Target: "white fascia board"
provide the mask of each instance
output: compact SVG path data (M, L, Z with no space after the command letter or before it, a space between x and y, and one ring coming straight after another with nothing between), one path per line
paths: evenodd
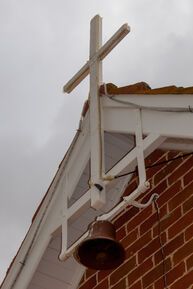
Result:
M8 289L12 288L17 289L26 289L38 265L41 258L51 239L53 232L61 225L62 219L61 210L62 198L61 193L56 199L56 195L57 195L61 188L60 185L56 190L53 196L52 195L51 187L40 209L29 230L23 242L21 247L18 252L12 265L2 285L1 289ZM23 263L26 257L26 260L24 264Z
M192 139L193 137L192 126L193 128L193 113L189 111L185 112L167 112L143 109L142 110L142 119L143 133L147 135L151 133L157 133L165 137L182 138L187 138ZM118 103L112 100L107 97L103 97L104 115L104 129L111 132L134 133L136 125L135 120L136 108L134 109L124 104ZM193 108L193 95L123 95L114 96L118 99L125 102L129 102L148 107L169 108L173 110L180 108Z
M70 147L64 159L61 164L41 206L35 217L31 226L23 242L21 247L18 252L0 289L6 289L15 288L26 289L35 270L41 257L49 242L52 234L62 223L62 216L61 212L62 206L62 201L63 201L61 192L64 192L64 181L65 177L66 167L68 167L68 170L72 169L73 164L78 164L77 159L75 159L76 153L80 152L80 148L88 137L87 135L88 131L88 126L89 124L86 116L83 122L82 127L82 131L77 133L74 138ZM21 263L29 249L30 259L29 263L26 263L24 267ZM53 206L54 202L56 206L53 211ZM88 150L86 154L87 156L90 152ZM82 172L80 168L76 170ZM79 179L79 176L77 176L77 183ZM15 284L13 288L12 286L13 282ZM17 277L18 273L19 275L18 280ZM81 160L80 163L83 167ZM78 153L80 154L82 158L82 154ZM17 282L15 283L16 278Z
M35 232L34 229L37 229L32 225L22 245L10 269L8 274L5 279L1 287L1 289L8 289L12 288L17 289L26 289L39 263L44 252L44 251L49 243L51 236L51 235L44 232L44 234L41 234L41 238L38 238L33 244L31 248L31 244ZM24 262L23 264L26 253L29 254L27 259L25 263ZM29 249L30 247L30 249L29 253L27 253ZM33 253L33 258L32 256Z
M167 107L172 109L173 108L187 108L190 106L193 110L193 94L156 94L158 95L152 94L120 94L116 95L109 95L109 97L108 96L104 95L102 96L103 104L104 107L123 107L123 106L128 108L128 106L117 102L112 101L110 98L111 96L116 99L123 101L127 101L133 103L144 106L155 107L161 107L159 108Z

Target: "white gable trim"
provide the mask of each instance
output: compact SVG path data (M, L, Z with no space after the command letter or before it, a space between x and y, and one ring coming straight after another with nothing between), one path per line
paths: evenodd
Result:
M119 103L112 100L107 97L103 97L104 119L104 129L111 132L134 133L135 131L136 121L135 113L136 108L126 104L127 103L132 103L150 108L148 109L141 109L142 122L143 126L143 133L147 135L151 133L157 133L166 137L193 139L192 129L193 119L193 113L190 108L193 108L193 95L176 95L166 94L164 95L115 95L114 98L125 103ZM184 112L178 111L183 108ZM160 111L165 109L169 111ZM128 119L128 113L129 115L129 122Z

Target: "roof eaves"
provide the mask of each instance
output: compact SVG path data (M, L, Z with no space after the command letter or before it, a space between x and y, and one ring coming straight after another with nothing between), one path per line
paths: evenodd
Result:
M181 87L176 87L175 85L163 87L152 89L151 88L146 82L140 82L138 83L122 87L118 87L112 83L108 83L100 87L100 94L103 95L108 94L112 95L127 94L146 94L150 95L169 94L193 94L193 87L185 87L187 88Z

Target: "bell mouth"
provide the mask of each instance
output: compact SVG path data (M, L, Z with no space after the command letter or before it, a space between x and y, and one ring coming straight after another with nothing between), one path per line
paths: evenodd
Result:
M120 243L115 240L110 239L101 237L95 239L91 238L84 241L80 244L74 254L75 259L81 264L88 268L94 269L97 270L108 270L113 269L117 267L124 261L125 257L125 253L124 249Z

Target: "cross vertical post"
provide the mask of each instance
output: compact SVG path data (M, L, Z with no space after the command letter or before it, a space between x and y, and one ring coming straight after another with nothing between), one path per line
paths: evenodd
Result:
M101 191L94 185L100 185L102 186L101 182L103 174L103 137L103 133L101 123L101 108L100 103L99 88L102 83L102 61L97 57L97 53L102 45L102 19L98 14L91 20L90 31L90 111L89 109L90 117L90 137L91 159L91 206L98 209L105 204L105 191L103 188Z
M90 74L90 99L89 108L90 138L90 164L91 168L90 183L90 187L91 206L96 209L100 209L105 203L105 183L103 178L105 173L104 170L104 141L103 118L103 110L100 101L99 88L102 83L102 61L112 50L130 31L130 27L126 24L122 25L114 35L102 46L102 19L98 14L91 20L90 29L90 55L89 59L83 67L64 85L63 90L65 92L70 93L86 76Z
M89 111L88 109L89 117L90 146L89 150L90 156L90 189L77 201L69 209L67 202L68 195L67 193L69 184L66 177L65 190L65 196L63 202L65 203L62 218L63 216L62 234L63 238L61 254L60 253L59 260L64 260L70 256L78 244L88 236L88 231L83 234L79 239L68 248L67 245L68 220L78 212L78 214L87 207L87 203L97 210L101 208L105 203L106 199L105 188L106 180L104 180L105 173L104 168L104 135L103 112L103 108L100 100L99 89L102 82L102 61L119 43L130 31L130 28L127 23L122 25L112 37L102 46L102 19L98 14L91 20L90 29L90 52L89 59L71 79L64 85L63 90L66 94L72 92L79 84L85 78L90 74L90 84Z

